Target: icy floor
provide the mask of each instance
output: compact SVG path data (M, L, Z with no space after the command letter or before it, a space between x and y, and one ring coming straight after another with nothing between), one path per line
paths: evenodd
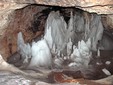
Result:
M18 74L19 75L15 74L5 71L0 71L0 85L100 85L102 84L98 84L90 81L80 81L83 83L87 83L85 84L80 84L79 82L75 83L71 82L73 83L56 83L52 84L41 81L40 81L37 79L35 79L27 78L23 76Z
M3 71L0 71L0 85L52 85L50 84L39 81L35 79L31 79L23 77L22 75L18 75L8 72L4 71L6 72ZM73 84L75 85L82 85L78 83L77 84ZM72 85L72 84L66 84L68 85ZM65 84L61 84L64 85L65 85ZM57 84L56 83L56 85L57 85ZM59 85L59 84L58 83L58 85Z
M25 78L21 75L16 75L12 73L8 72L0 71L0 85L29 85L33 83L28 79Z

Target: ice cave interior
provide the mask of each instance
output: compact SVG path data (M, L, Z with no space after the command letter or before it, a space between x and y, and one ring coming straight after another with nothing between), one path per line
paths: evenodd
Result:
M51 75L59 74L57 76L61 74L61 73L73 78L74 79L81 79L81 78L89 80L96 80L108 77L109 76L113 75L113 31L112 27L110 27L107 21L107 15L103 14L90 13L74 7L69 7L49 6L45 6L33 4L34 5L29 5L21 9L16 10L10 15L9 19L10 19L3 36L1 37L0 41L2 50L0 51L2 56L5 56L4 60L8 61L7 62L7 63L12 64L16 67L24 71L27 70L32 70L41 73L50 73L49 77L46 81L50 83L58 82L59 80L58 78L54 79Z

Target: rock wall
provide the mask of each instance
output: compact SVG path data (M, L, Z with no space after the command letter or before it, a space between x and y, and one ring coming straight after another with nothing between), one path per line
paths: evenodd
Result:
M89 12L95 12L99 14L113 14L113 10L112 12L113 8L112 4L113 6L113 1L111 0L100 0L102 1L96 0L1 0L0 3L1 3L5 4L3 3L14 4L21 5L25 4L23 5L28 4L34 4L49 5L57 6L68 7L74 7L79 8L83 10L85 10Z

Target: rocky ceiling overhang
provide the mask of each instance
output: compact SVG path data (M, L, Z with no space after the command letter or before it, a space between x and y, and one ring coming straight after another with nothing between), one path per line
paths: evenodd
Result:
M94 12L100 14L113 14L113 0L0 0L0 11L4 9L16 9L20 8L29 4L33 4L48 5L56 6L69 7L74 7L79 8L86 11L90 12Z

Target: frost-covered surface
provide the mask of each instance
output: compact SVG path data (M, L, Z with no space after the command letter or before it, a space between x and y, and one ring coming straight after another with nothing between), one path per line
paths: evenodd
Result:
M75 83L66 83L52 84L41 81L37 80L39 79L25 78L24 76L17 74L19 75L15 74L14 74L10 72L4 71L0 71L0 85L87 85L85 84L80 84L79 82Z
M18 41L17 39L18 48L18 52L21 54L23 61L24 59L23 63L28 63L30 61L28 61L30 57L31 59L31 47L29 43L26 44L24 41L23 37L21 32L18 33L18 39L17 37Z
M9 72L1 71L0 72L0 85L30 85L31 83L31 81L30 80L25 78L21 75L16 75Z
M32 52L32 56L29 67L33 67L34 66L38 67L41 66L47 67L51 67L52 63L52 56L48 45L47 44L46 40L44 39L41 40L37 42L33 42L32 45L32 49L31 47Z

